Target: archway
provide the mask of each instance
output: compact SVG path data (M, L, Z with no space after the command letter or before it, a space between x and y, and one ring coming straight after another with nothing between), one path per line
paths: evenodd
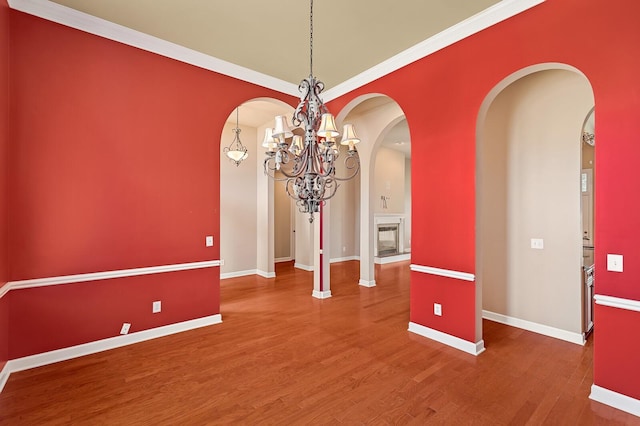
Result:
M222 279L255 274L268 278L275 277L275 268L276 250L281 257L284 250L290 251L290 238L275 233L275 210L282 207L276 206L274 182L264 176L262 167L265 149L261 146L265 128L273 126L273 118L277 115L292 115L293 107L281 101L264 98L247 100L239 106L238 120L241 131L240 135L242 143L248 148L249 157L237 165L221 154L220 169L220 250ZM232 142L234 135L233 129L236 125L236 109L229 114L221 135L221 150ZM278 225L290 227L290 221Z
M542 64L519 71L504 80L492 90L483 103L477 123L476 236L477 325L481 328L481 317L580 344L584 343L583 327L582 242L580 203L580 134L585 115L593 105L593 92L587 79L576 69L560 64Z
M377 205L381 203L381 197L386 194L375 194L375 158L387 135L396 127L406 121L404 113L398 104L392 99L385 95L379 94L368 94L354 99L338 114L337 120L354 123L358 129L359 135L364 142L358 146L361 162L360 185L359 232L360 285L366 287L372 287L376 285L375 276L375 246L376 242L375 223L375 213ZM410 211L404 212L406 205L401 203L400 209L404 215L410 215ZM408 124L405 131L408 138L403 142L410 142ZM401 193L397 198L404 199L405 194ZM404 170L404 161L401 166Z

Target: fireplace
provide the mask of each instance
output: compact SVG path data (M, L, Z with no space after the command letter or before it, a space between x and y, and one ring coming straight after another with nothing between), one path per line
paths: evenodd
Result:
M399 253L399 223L382 223L377 225L377 253L378 257L395 255Z

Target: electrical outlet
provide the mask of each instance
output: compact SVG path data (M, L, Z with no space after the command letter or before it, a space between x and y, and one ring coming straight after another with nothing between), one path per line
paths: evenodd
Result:
M536 249L542 249L544 248L544 244L543 239L537 238L532 238L531 241L531 248Z
M129 332L131 324L129 323L123 323L120 333L121 335L125 335Z
M154 301L152 305L152 313L157 313L161 312L161 301Z
M220 266L224 266L225 264L225 263L224 259L221 259L220 262Z
M434 304L434 315L438 316L442 316L442 308L441 304L435 303Z
M212 247L214 244L214 240L213 236L206 236L205 240L206 246L207 247Z

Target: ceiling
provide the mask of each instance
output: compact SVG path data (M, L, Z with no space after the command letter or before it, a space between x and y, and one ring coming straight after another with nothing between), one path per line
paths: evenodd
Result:
M301 0L226 0L52 0L52 2L123 26L295 85L310 74L310 2ZM501 2L500 0L403 0L400 4L388 1L354 0L315 0L313 7L313 73L329 88L349 80L455 25ZM275 115L290 113L291 108L265 101L252 101L240 107L240 124L255 127L263 125ZM391 129L382 144L410 156L410 144L409 131L405 120ZM228 121L235 122L235 115L232 111Z
M112 22L285 81L296 85L309 74L309 1L299 0L180 0L54 0L54 2ZM316 0L314 4L313 73L330 88L355 76L458 23L500 2L500 0L405 0L401 2L362 0Z

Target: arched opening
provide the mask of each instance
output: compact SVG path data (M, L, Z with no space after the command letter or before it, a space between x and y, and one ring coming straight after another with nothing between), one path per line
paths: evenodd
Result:
M581 157L580 135L585 116L594 103L593 91L587 79L577 70L561 64L544 64L522 70L501 82L486 98L479 115L477 130L476 235L477 325L481 327L481 317L579 344L584 344L584 329L583 242L580 187Z
M405 260L410 249L411 231L410 141L409 127L401 107L392 99L382 94L369 94L355 99L348 104L338 116L340 121L355 123L363 143L358 146L361 161L359 221L358 221L360 272L359 284L366 287L376 286L375 275L378 238L377 224L399 225L389 234L389 239L398 240L397 247L401 252L394 254L398 257L389 260Z
M277 115L292 115L293 108L281 101L270 99L252 99L238 106L238 119L241 141L248 149L248 157L237 166L222 153L220 163L220 241L221 279L255 274L268 278L275 276L275 261L283 259L292 260L294 256L291 241L293 226L291 215L290 200L279 196L277 184L265 176L263 172L264 148L261 146L265 128L273 126L273 118ZM236 123L236 109L230 112L221 135L221 149L230 144L233 140Z

